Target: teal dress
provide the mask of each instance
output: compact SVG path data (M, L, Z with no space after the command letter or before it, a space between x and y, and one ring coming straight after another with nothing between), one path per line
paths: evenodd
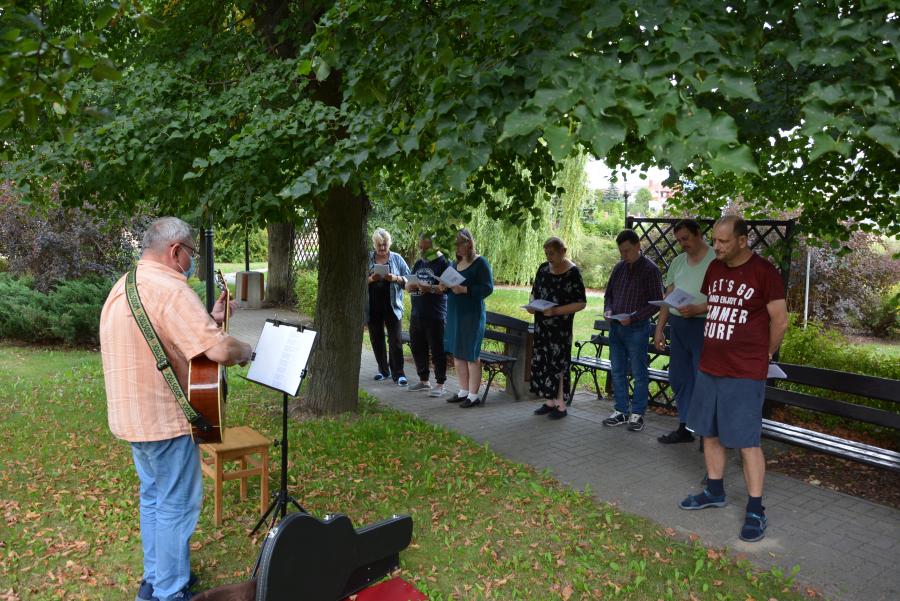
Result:
M454 358L471 362L478 361L485 329L486 312L484 299L493 292L493 279L491 267L485 258L480 255L471 265L460 273L465 279L464 285L469 290L464 294L458 294L448 291L448 309L444 340L445 351L452 354ZM457 261L451 265L457 269Z

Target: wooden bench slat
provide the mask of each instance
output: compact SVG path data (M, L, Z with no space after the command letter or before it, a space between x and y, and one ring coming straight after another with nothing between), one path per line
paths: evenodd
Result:
M498 341L509 344L523 344L525 339L525 335L512 333L493 331L495 330L486 329L484 333L484 338Z
M772 401L837 416L850 418L856 420L894 429L900 429L900 414L880 409L838 400L825 398L804 393L766 386L766 399Z
M896 380L814 367L779 362L778 364L787 375L790 381L799 384L862 396L891 402L900 403L900 387Z
M787 442L873 465L889 468L896 471L900 471L900 453L849 440L791 425L764 419L762 431L766 437Z

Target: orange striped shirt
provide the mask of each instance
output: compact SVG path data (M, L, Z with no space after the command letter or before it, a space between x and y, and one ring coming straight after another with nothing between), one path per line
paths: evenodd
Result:
M100 322L100 340L107 398L109 428L115 436L130 442L140 442L166 440L190 433L191 428L166 381L156 367L156 361L131 312L125 293L125 279L124 275L113 287L103 307ZM222 341L225 335L210 316L194 290L188 286L184 275L156 261L143 259L138 262L136 278L139 296L180 382L187 395L189 361Z

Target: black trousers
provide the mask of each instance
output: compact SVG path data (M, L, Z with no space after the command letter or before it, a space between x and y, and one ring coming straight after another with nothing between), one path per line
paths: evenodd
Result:
M395 315L390 307L370 306L370 316L368 326L370 340L380 373L385 374L390 374L393 380L397 381L404 373L404 361L401 334L402 330L402 323ZM385 346L385 327L387 331L387 350Z
M443 344L444 332L444 321L439 319L430 319L413 316L410 320L410 343L418 375L421 381L429 381L429 349L433 359L435 376L437 384L443 384L446 379L447 359Z

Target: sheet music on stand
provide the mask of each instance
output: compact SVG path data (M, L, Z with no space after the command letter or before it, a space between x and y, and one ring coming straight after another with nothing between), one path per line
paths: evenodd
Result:
M252 356L252 362L246 379L293 396L297 395L301 384L317 333L300 325L269 319L265 324Z

